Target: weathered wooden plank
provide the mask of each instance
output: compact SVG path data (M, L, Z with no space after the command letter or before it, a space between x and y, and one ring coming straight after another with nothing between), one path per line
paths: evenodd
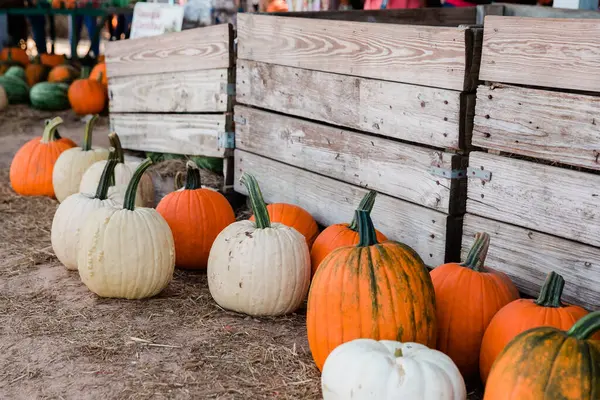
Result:
M226 131L227 119L226 114L207 114L199 115L177 114L124 114L112 113L110 117L111 130L117 132L124 148L136 150L216 157L225 157L231 154L231 150L220 146L219 137Z
M280 17L250 14L239 14L238 19L238 58L243 59L343 74L459 90L469 90L470 81L464 78L471 74L466 60L472 58L472 48L468 48L465 40L467 28L452 28L368 23Z
M464 146L464 128L461 122L461 94L455 91L347 76L242 60L238 60L236 91L237 102L293 115L409 141L444 148L460 148Z
M475 124L472 141L475 146L529 156L594 169L600 169L600 132L598 126L600 122L600 97L493 84L492 86L480 86L477 93Z
M590 91L600 91L600 45L596 39L600 34L600 21L589 19L543 19L489 16L485 20L485 27L480 75L481 80L545 87Z
M355 209L367 190L256 155L235 149L235 191L248 194L239 181L242 172L246 171L255 174L266 202L284 202L296 204L306 209L320 224L327 225L350 221ZM372 215L375 226L390 238L407 244L417 251L427 265L436 266L444 262L445 257L447 216L439 212L412 204L389 196L379 194Z
M359 186L372 189L402 199L440 211L453 214L464 213L465 193L459 191L466 188L456 179L449 179L432 173L432 168L451 170L462 169L463 157L458 155L428 148L420 147L332 127L238 105L235 109L236 121L244 120L242 124L236 122L236 148L247 151Z
M539 231L556 235L595 246L600 246L600 175L571 170L517 159L477 152L472 152L469 161L470 167L490 171L492 175L490 182L484 182L478 178L469 178L468 189L467 212Z
M118 76L124 76L193 71L205 69L212 69L227 68L233 66L233 27L229 24L223 24L187 30L151 37L109 42L106 45L106 58L107 72L109 79Z
M115 77L110 80L109 96L110 100L109 104L110 112L202 112L224 112L228 110L228 97L227 93L228 75L228 69L215 69L211 70L204 70L132 76Z
M590 310L600 309L600 248L586 245L519 227L468 214L464 216L463 237L463 258L473 242L475 233L483 231L489 233L491 237L490 246L486 262L487 266L507 273L523 293L532 296L537 296L547 274L551 271L555 271L564 277L566 282L563 297L564 302L580 305Z

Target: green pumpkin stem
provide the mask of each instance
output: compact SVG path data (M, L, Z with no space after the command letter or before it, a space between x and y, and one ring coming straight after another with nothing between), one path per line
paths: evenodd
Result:
M251 204L252 210L254 214L256 227L259 229L271 228L271 223L267 208L262 195L259 185L254 176L248 173L244 172L239 180L246 188L248 192Z
M100 200L104 200L106 199L109 187L114 185L114 171L115 167L118 163L116 159L112 158L112 159L109 158L104 168L96 191L95 198ZM111 185L111 180L113 181L113 185Z
M560 275L552 271L548 275L542 287L539 295L534 304L545 307L558 308L562 307L561 298L565 282L564 278Z
M55 117L54 119L47 121L44 130L41 141L41 143L48 143L61 138L57 131L57 127L63 123L62 117Z
M568 336L573 337L580 340L584 340L589 339L592 335L600 330L600 311L597 311L590 313L576 322L567 333Z
M88 122L86 123L83 143L82 148L83 151L88 151L92 150L92 142L93 130L97 121L99 117L97 114L92 116Z
M473 271L480 272L484 271L485 269L484 265L489 248L490 238L489 234L482 232L478 232L475 237L475 241L472 246L469 252L465 261L461 265L468 268L472 269Z
M149 168L152 163L151 159L147 158L138 166L131 179L128 185L125 195L123 204L123 208L132 211L135 209L135 203L138 185L143 175L147 168Z
M357 209L355 212L355 218L358 222L359 243L358 243L357 247L365 247L374 245L378 243L374 226L369 212L366 210Z
M185 189L190 190L201 189L201 178L200 171L197 165L191 160L189 160L186 165L187 172L185 184Z
M357 209L364 210L370 213L372 210L374 205L377 192L373 191L369 191L362 199L359 204ZM350 229L356 232L358 231L358 222L356 218L356 213L348 227Z
M91 70L89 66L83 66L80 73L80 79L88 79L90 75Z
M124 156L124 152L119 138L116 132L112 132L108 135L111 146L115 148L115 156L119 163L124 163L125 161Z

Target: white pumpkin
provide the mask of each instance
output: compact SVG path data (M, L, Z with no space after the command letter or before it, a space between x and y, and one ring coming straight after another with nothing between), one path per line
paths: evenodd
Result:
M88 168L97 161L108 159L109 150L102 148L91 148L93 127L99 116L95 115L87 122L85 130L84 142L82 147L74 147L63 152L57 159L53 169L53 188L57 199L60 203L69 196L79 192L80 182L83 175Z
M68 270L77 270L77 254L79 243L81 228L91 213L99 208L112 207L117 207L122 204L115 196L107 195L110 179L116 164L116 160L111 160L104 169L102 178L95 194L91 194L76 193L66 198L59 206L54 215L51 231L51 241L53 250L58 259Z
M335 348L325 361L321 379L323 396L323 400L397 400L466 400L466 389L464 381L457 367L449 357L441 352L417 343L403 343L387 340L357 339L345 343Z
M1 85L0 88L0 111L2 111L7 108L8 104L8 100L7 95L5 90Z
M255 316L274 316L286 314L295 311L303 302L308 291L311 272L309 251L304 236L294 229L278 223L270 223L268 212L255 178L245 172L240 180L248 190L256 222L247 220L235 222L223 230L216 238L211 249L207 266L208 286L213 299L223 308Z
M115 207L101 208L90 214L81 231L77 263L80 276L84 284L93 292L102 297L137 299L151 297L161 292L172 280L175 263L175 250L173 236L168 224L156 210L151 208L135 208L135 196L141 176L151 163L149 159L140 164L128 186L124 201L123 207Z

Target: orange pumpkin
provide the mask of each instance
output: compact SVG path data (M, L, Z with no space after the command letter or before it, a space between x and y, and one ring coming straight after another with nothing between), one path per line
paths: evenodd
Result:
M600 331L600 310L587 315L576 322L568 332L552 327L544 327L534 328L520 334L511 341L499 355L491 370L485 390L484 400L596 400L600 398L600 341L591 339L592 334Z
M485 331L494 315L505 305L519 298L518 290L507 275L484 266L485 260L489 246L490 236L486 233L477 233L474 243L464 263L450 263L439 266L431 272L436 298L438 329L438 349L450 356L459 369L465 380L476 378L478 374L480 348Z
M354 218L350 224L344 223L332 225L328 227L320 233L313 244L311 251L311 263L313 276L323 259L334 250L341 247L354 245L358 244L359 240L358 230L356 218ZM371 212L375 202L376 195L376 191L369 191L363 198L359 204L358 209ZM387 237L380 232L376 230L377 242L387 241Z
M71 83L78 75L77 70L72 66L68 64L63 64L52 68L48 76L48 82L60 82Z
M563 330L569 330L577 321L589 313L581 307L562 304L561 297L565 282L562 276L551 271L542 288L537 300L529 299L521 299L513 301L501 309L492 319L484 335L481 347L480 358L480 374L483 382L485 383L494 362L498 355L511 340L519 334L529 329L544 326L552 327Z
M40 58L39 56L34 59L32 63L27 66L25 70L26 82L30 87L38 83L46 80L49 73L49 67L40 63Z
M282 203L274 203L267 206L267 208L271 222L278 222L295 229L306 238L309 250L319 233L319 229L315 220L307 211L300 207L292 204ZM253 214L250 219L252 221L256 221Z
M225 197L215 190L201 188L200 172L196 164L192 161L187 162L187 175L185 185L183 189L167 194L157 205L156 210L162 215L169 225L173 234L175 246L176 265L181 268L196 269L206 269L210 250L217 235L226 227L235 221L235 215L231 206Z
M65 63L66 60L64 55L44 53L40 55L41 61L41 63L47 66L51 67L55 67Z
M100 82L106 87L108 86L107 76L106 71L106 64L104 63L99 63L95 65L90 74L90 79L96 80Z
M39 196L47 196L54 197L54 192L52 178L54 164L62 152L77 146L74 142L67 138L61 138L58 133L57 128L63 121L59 116L50 121L47 121L42 137L38 137L29 141L18 150L13 159L10 168L10 180L13 190L17 193L22 195Z
M69 101L74 112L80 115L95 114L101 113L105 107L107 98L106 94L106 90L103 84L99 81L87 78L90 70L86 67L82 69L82 77L71 84L68 91L68 95Z
M363 210L356 210L360 240L358 245L338 248L326 257L318 268L311 285L308 299L307 318L308 341L313 358L318 368L322 369L325 360L332 350L339 345L358 338L369 338L377 340L395 340L403 342L417 342L434 348L436 339L436 320L434 288L428 272L422 260L416 252L408 246L394 241L378 242L369 213Z
M98 54L97 61L99 63L104 63L105 61L105 55L103 54L99 55Z
M29 58L25 50L19 47L11 47L9 48L4 48L0 54L0 60L6 61L10 59L13 61L19 62L24 67L29 64Z

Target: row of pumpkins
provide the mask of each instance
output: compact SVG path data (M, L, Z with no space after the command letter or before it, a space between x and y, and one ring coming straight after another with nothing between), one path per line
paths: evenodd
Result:
M598 400L600 393L600 342L596 333L600 328L600 311L592 313L560 301L565 280L551 271L537 299L520 299L518 290L507 275L484 266L491 236L479 232L465 262L444 264L429 272L419 255L407 245L388 239L375 228L370 216L377 194L372 191L364 196L350 224L335 224L319 233L317 223L307 211L292 204L265 204L257 180L247 172L240 177L248 192L254 215L248 220L236 222L233 209L221 193L202 187L198 166L188 161L184 186L164 197L155 209L141 206L148 202L139 186L150 160L134 165L125 162L117 134L110 133L111 149L92 148L91 141L94 118L87 124L82 147L58 135L60 117L48 122L41 138L32 139L17 152L11 165L10 178L14 190L20 194L55 196L60 203L52 223L51 240L55 255L69 269L77 269L84 284L98 296L131 299L150 298L163 290L173 277L174 267L207 269L209 292L222 308L254 316L278 316L296 311L308 296L307 319L308 340L315 363L322 372L323 399L433 399L466 400L466 382L480 376L486 384L484 399L541 400Z
M98 63L91 69L87 66L77 67L69 63L69 60L62 55L50 54L42 54L36 57L31 61L23 48L4 48L0 56L0 110L4 109L9 104L29 104L36 109L51 111L65 110L71 108L79 115L97 114L103 111L107 102L107 88L106 67L101 55Z

